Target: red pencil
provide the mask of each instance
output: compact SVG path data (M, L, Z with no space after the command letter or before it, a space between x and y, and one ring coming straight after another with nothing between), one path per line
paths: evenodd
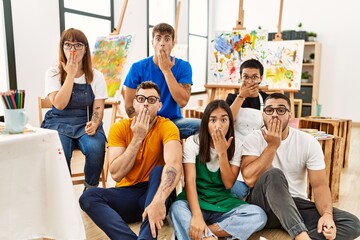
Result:
M15 104L14 94L12 93L10 93L10 98L12 102L13 106L13 109L17 109L16 102Z

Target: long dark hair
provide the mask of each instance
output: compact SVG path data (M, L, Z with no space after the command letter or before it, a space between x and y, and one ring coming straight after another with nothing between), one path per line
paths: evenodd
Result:
M220 108L224 109L227 113L229 118L229 128L225 136L226 139L229 139L230 137L234 137L234 122L232 113L230 108L228 104L223 100L214 100L208 104L204 111L199 132L199 136L198 140L199 146L199 154L201 163L205 163L210 161L210 148L211 138L210 134L208 130L208 126L211 113L216 109ZM233 139L230 146L227 150L228 159L231 160L234 154L235 150L235 139Z

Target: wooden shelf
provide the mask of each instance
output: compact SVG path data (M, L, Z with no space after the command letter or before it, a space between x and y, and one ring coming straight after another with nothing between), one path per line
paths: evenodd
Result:
M303 63L303 67L314 67L314 63Z
M303 107L307 107L307 111L302 110L303 116L313 115L316 113L314 112L315 100L319 101L318 100L319 85L320 77L320 61L321 53L320 49L321 45L319 42L305 42L304 51L304 59L306 60L310 59L310 54L314 53L315 57L311 63L303 63L302 73L306 71L312 76L312 82L307 82L301 83L301 88L300 92L304 94L297 94L295 98L299 98L303 100Z

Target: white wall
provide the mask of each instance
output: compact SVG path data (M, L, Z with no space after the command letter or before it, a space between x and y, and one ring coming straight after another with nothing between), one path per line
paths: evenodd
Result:
M12 10L15 47L16 69L18 89L26 89L25 108L29 116L30 122L33 126L38 126L37 101L37 96L43 96L44 88L44 78L46 69L51 66L57 63L58 49L58 43L60 35L59 18L59 9L57 0L46 0L48 1L38 0L27 1L19 0L11 0Z
M331 0L306 0L298 1L291 0L283 2L282 30L297 30L298 23L301 22L304 30L317 32L318 36L317 39L322 45L321 50L322 54L321 57L319 97L319 103L322 104L322 115L335 117L352 119L355 122L360 122L360 111L355 110L360 102L360 93L359 95L360 79L359 62L357 57L360 53L360 34L359 30L360 14L360 2L357 0L349 0L342 2ZM273 32L277 31L279 12L280 0L244 0L244 26L248 29L256 29L259 25L263 28ZM213 15L213 23L210 36L213 37L216 30L227 30L235 27L235 21L238 17L238 0L210 0L214 4Z
M334 0L320 0L314 1L304 0L302 1L284 1L282 24L282 29L296 29L298 23L302 21L304 30L314 31L318 33L318 39L322 44L319 103L323 105L323 115L328 116L351 119L355 122L360 122L360 112L355 110L360 100L358 92L360 88L360 73L358 69L358 61L356 57L360 52L360 33L357 26L360 21L360 3L356 0L348 0L344 5ZM12 8L18 88L26 89L26 108L32 125L37 126L37 96L42 96L44 89L44 73L48 67L57 63L58 49L58 43L60 35L58 0L35 0L31 1L11 0ZM131 33L136 34L125 73L131 63L146 56L147 41L146 0L132 0L128 2L121 33ZM270 31L276 31L279 12L279 0L244 0L245 18L244 24L247 29L256 28L260 25ZM210 39L213 35L214 31L232 29L238 16L238 0L210 0ZM121 11L123 0L115 1L115 26ZM179 22L179 28L187 27L187 23ZM183 4L182 12L188 8ZM351 47L350 42L355 44Z

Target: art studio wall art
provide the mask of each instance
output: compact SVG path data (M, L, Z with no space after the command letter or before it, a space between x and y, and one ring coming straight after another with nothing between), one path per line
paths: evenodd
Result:
M267 54L265 72L266 82L269 89L296 90L300 90L301 82L301 74L303 58L304 48L304 40L290 40L288 41L269 41Z
M93 52L93 67L102 72L104 75L107 86L108 97L114 97L115 93L119 89L122 80L121 75L129 53L130 46L134 40L134 36L132 35L120 36L122 35L114 35L110 36L101 36L97 38Z
M212 51L209 55L208 66L208 84L235 85L240 83L240 75L239 71L241 63L248 59L255 58L264 64L265 63L267 47L267 39L268 35L266 30L255 30L251 31L243 30L239 31L230 31L218 32L214 40L213 39L211 47Z

